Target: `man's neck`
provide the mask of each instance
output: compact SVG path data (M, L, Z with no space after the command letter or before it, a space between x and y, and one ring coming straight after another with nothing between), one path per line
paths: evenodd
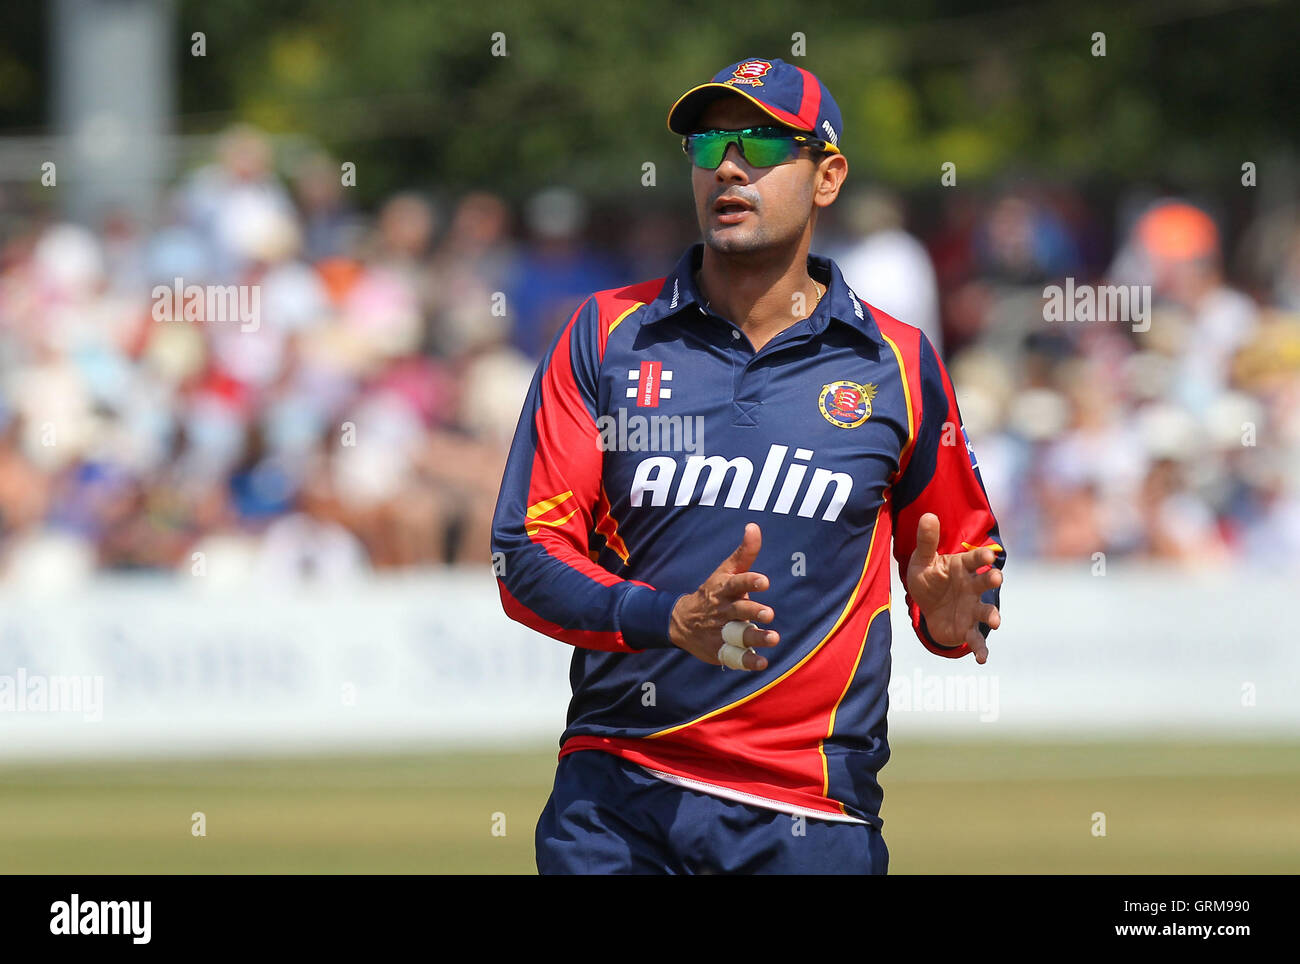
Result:
M748 336L756 350L788 327L811 313L823 288L813 281L807 270L808 242L805 238L794 250L736 256L721 255L706 245L696 283L710 310L733 322Z

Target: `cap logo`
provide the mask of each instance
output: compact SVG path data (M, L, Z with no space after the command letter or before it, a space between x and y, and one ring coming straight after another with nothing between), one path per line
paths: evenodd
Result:
M751 60L740 64L733 71L733 78L726 81L727 84L740 85L762 86L763 84L760 78L766 74L772 69L772 64L766 61L758 60Z
M834 129L828 120L823 119L821 126L826 135L826 139L832 144L838 146L838 137Z

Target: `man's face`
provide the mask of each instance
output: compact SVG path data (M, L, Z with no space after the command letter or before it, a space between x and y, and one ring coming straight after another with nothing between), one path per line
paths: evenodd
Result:
M814 204L830 203L838 192L839 178L835 180L828 198L822 168L827 162L805 149L792 162L766 167L752 167L741 154L737 145L731 144L716 171L692 168L692 180L698 220L705 244L719 252L730 254L752 252L796 243L808 229ZM742 96L725 96L709 105L699 119L697 129L741 130L745 128L777 125L772 118ZM729 208L720 201L727 198L737 199L744 204Z

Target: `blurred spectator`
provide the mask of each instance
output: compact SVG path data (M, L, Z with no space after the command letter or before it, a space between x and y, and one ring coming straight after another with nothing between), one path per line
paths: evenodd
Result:
M303 158L294 170L294 194L300 210L304 237L303 256L312 262L342 256L354 251L364 224L344 201L341 166L325 155L317 153Z
M1076 272L1081 265L1076 243L1056 213L1028 194L1017 192L1007 194L997 199L976 233L975 248L980 274L990 281L1012 284L1039 283Z
M217 145L218 161L195 172L181 188L181 208L186 224L195 230L211 252L212 280L225 282L240 275L256 243L268 231L267 222L280 222L294 213L290 195L274 176L272 144L263 133L249 125L239 125L222 134Z
M1257 323L1257 309L1252 299L1224 284L1218 231L1212 219L1198 208L1180 201L1161 201L1143 213L1109 275L1115 282L1151 284L1156 301L1167 303L1182 313L1183 332L1178 350L1178 368L1173 394L1188 409L1202 414L1227 386L1233 357L1253 334Z
M333 478L327 463L329 448L325 447L306 470L293 513L280 516L267 528L256 561L257 580L273 586L308 584L342 584L362 578L370 569L368 554L363 544L347 527L346 518L334 489Z
M940 353L944 350L939 321L938 294L934 269L925 247L903 228L904 218L900 199L888 192L873 190L848 200L850 225L860 240L834 256L847 282L860 297L898 319L922 329Z
M538 359L562 326L569 320L581 301L592 291L627 283L630 279L621 277L612 258L588 248L581 235L587 217L585 204L575 192L566 188L551 188L534 195L526 204L526 221L533 243L525 250L516 267L509 302L514 313L514 344L528 357Z
M434 314L435 319L430 339L431 349L445 357L453 358L488 344L508 341L512 333L505 294L512 275L516 254L509 240L509 212L504 201L488 192L474 192L465 196L456 207L449 229L433 259L432 268L435 295Z

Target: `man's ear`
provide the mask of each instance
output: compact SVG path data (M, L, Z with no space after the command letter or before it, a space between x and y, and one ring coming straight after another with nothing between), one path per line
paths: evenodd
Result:
M832 153L821 159L817 166L814 196L814 204L820 207L826 207L835 201L847 177L848 165L846 157L840 153Z

